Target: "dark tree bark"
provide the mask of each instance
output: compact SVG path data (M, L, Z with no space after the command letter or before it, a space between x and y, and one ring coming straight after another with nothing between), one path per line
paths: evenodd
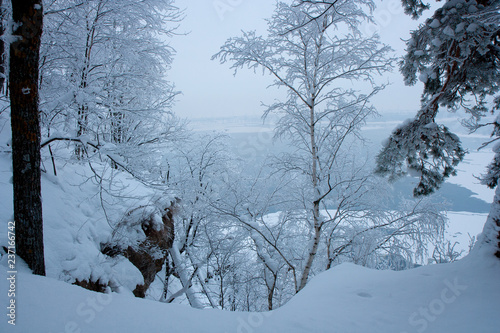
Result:
M38 78L39 50L43 24L42 0L12 0L13 18L14 24L13 35L17 38L10 44L10 73L9 77L10 85L12 139L13 177L14 203L14 218L16 225L16 251L19 256L26 261L35 274L45 275L41 191L40 150L40 130L38 104Z
M5 86L4 88L6 78L5 75L6 74L5 67L5 44L3 38L5 30L4 24L5 16L5 11L3 7L3 0L0 0L0 93L4 93L5 89Z

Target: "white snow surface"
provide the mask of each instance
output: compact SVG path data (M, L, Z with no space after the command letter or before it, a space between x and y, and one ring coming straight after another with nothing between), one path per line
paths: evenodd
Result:
M169 304L134 298L130 291L142 278L141 274L129 261L122 257L111 260L100 253L99 242L108 240L111 231L96 192L97 185L83 174L90 172L87 168L69 163L62 167L59 160L57 177L44 174L42 178L45 250L48 277L32 276L17 258L16 291L16 326L8 325L8 308L7 256L0 257L0 332L48 332L52 333L71 332L113 333L142 332L335 332L343 333L368 332L400 333L425 332L451 333L470 332L492 333L500 331L500 318L497 313L500 305L500 261L479 249L458 262L450 264L431 265L400 272L372 270L351 264L342 264L314 277L305 288L288 303L277 310L263 313L229 312L209 309L199 310L178 304ZM3 131L0 142L0 245L6 245L7 221L12 219L12 174L7 134ZM106 214L110 220L117 221L130 209L143 205L155 206L155 195L138 184L128 181L126 175L118 175L116 180L123 183L122 194L133 193L135 198L118 204L110 203ZM460 240L463 249L469 232L474 235L480 232L486 218L484 214L451 213L449 235ZM109 280L119 287L116 292L105 294L95 293L59 280L70 282L91 275L94 279Z
M473 196L486 202L491 203L494 196L494 192L495 191L480 183L479 177L485 173L487 165L491 162L494 156L494 152L486 150L482 151L469 153L464 160L458 167L458 171L457 175L449 178L447 182L465 187L475 193Z
M431 265L400 272L371 270L351 264L341 264L317 276L297 295L280 309L265 313L228 312L217 310L197 310L183 305L162 303L134 298L118 293L100 294L49 278L30 275L25 268L17 274L16 314L16 326L8 324L5 314L0 323L0 332L121 332L337 332L341 333L358 332L391 332L404 333L416 332L491 333L498 332L500 321L496 311L500 305L500 286L498 282L500 271L500 262L489 254L476 251L465 258L452 264ZM0 262L0 281L6 281L6 260ZM6 313L7 297L0 297L0 306ZM2 282L2 294L6 295L6 284Z
M141 217L151 216L161 224L161 217L156 216L158 207L164 205L164 201L175 200L167 196L159 197L158 193L144 186L125 173L116 173L113 185L102 183L103 191L99 192L99 185L95 176L87 164L66 161L62 159L56 159L57 176L53 175L50 161L45 160L46 173L42 173L42 192L44 231L44 244L46 271L48 277L70 283L89 279L111 285L117 290L130 296L137 285L144 282L141 272L124 257L111 258L101 253L100 245L110 241L113 227L123 220L129 210L136 209L128 218L136 218L139 222ZM0 155L0 246L7 246L7 222L13 220L12 185L12 166L9 142L11 133L5 122L4 116L0 118ZM138 223L135 230L130 230L121 240L122 244L133 245L139 243L145 236ZM110 174L113 170L97 163L93 165L97 172ZM110 196L109 193L119 194L119 197ZM140 210L136 207L145 207Z

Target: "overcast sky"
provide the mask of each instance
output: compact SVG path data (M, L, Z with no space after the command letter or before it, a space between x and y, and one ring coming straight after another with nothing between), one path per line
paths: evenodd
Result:
M272 77L259 72L255 74L250 70L242 70L234 77L229 63L221 65L218 61L210 61L211 56L217 52L222 44L230 37L241 35L241 31L255 30L264 35L266 31L266 24L264 20L272 15L275 5L274 0L177 0L177 5L186 10L186 17L181 24L180 31L189 32L186 36L175 36L170 43L178 51L168 77L183 94L179 98L174 110L181 118L210 118L234 116L261 116L263 111L261 102L270 103L281 94L273 88L266 88L272 81ZM398 56L404 54L404 42L400 39L408 39L410 30L415 29L418 23L403 13L399 0L377 1L378 7L374 13L374 19L377 24L364 24L361 30L369 33L378 32L382 40L393 48ZM380 113L404 111L417 111L422 87L405 87L396 67L392 73L385 76L383 80L392 82L390 86L373 99L373 103L378 109Z

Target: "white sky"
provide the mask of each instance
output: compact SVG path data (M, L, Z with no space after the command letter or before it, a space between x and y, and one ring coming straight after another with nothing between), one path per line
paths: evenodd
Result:
M174 110L179 117L186 118L213 118L233 116L262 116L263 109L261 102L270 103L282 94L274 88L267 88L272 82L272 77L268 75L263 76L261 71L255 74L250 70L242 70L234 77L229 63L221 65L218 61L210 61L211 57L228 38L241 35L241 31L255 30L264 35L266 31L266 23L263 19L271 17L275 4L274 0L177 0L177 6L186 10L186 17L181 24L180 31L191 32L187 35L174 37L171 42L177 53L171 70L168 74L169 78L183 94L179 97ZM416 28L417 23L403 13L399 0L377 1L378 7L374 13L374 19L377 25L365 24L361 29L368 32L377 31L384 42L394 48L398 56L404 54L405 45L401 39L408 39L410 30ZM415 112L418 108L422 86L412 87L405 87L396 67L392 74L388 74L382 80L393 83L371 101L381 113L390 112Z

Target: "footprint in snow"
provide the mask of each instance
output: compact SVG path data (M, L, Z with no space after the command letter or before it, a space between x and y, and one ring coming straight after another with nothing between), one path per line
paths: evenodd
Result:
M373 297L370 293L366 292L358 292L357 295L364 298L371 298Z

